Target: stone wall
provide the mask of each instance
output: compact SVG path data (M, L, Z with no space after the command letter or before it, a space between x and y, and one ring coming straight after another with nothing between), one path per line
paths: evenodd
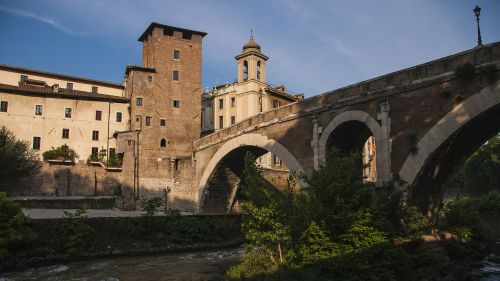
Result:
M73 165L48 164L44 163L39 171L31 176L25 177L14 183L8 184L4 186L0 186L0 191L7 193L7 196L106 196L113 195L116 188L121 188L122 180L122 172L110 172L99 166L90 166L84 163L77 163Z

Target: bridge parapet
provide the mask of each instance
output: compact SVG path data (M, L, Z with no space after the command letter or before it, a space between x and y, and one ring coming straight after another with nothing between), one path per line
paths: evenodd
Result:
M495 64L500 64L500 42L496 42L422 64L351 85L308 98L273 110L261 113L195 141L193 145L195 150L200 150L208 146L219 143L236 136L253 131L272 124L290 120L319 111L333 109L370 100L382 99L388 96L446 80L453 79L454 71L456 67L465 63L471 63L477 66L490 63Z

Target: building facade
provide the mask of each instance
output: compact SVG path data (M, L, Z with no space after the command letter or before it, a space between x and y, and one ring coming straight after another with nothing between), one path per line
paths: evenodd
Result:
M231 126L245 119L305 98L303 94L294 95L287 92L284 86L273 86L266 82L266 65L268 58L261 50L261 46L255 42L252 34L249 40L242 48L242 52L235 57L237 65L237 73L238 79L232 84L217 85L211 90L206 90L202 96L202 134L207 134L223 128ZM269 153L257 159L257 164L265 168L269 168L286 169L280 159Z
M97 154L101 149L113 154L116 148L116 142L113 136L114 132L126 130L128 125L128 107L129 99L124 96L124 85L52 73L5 65L0 65L0 102L2 106L0 113L0 126L5 126L14 133L17 138L30 142L33 149L40 154L52 148L65 145L72 149L76 152L75 162L86 161L93 154Z

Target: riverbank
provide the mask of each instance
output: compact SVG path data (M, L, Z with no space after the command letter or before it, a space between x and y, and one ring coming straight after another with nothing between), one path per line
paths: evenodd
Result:
M113 257L95 259L87 261L72 262L40 267L32 268L22 271L9 272L0 274L0 280L5 281L38 280L110 280L117 281L140 280L144 281L161 280L175 281L194 280L208 280L215 281L224 279L227 268L238 261L243 252L241 247L218 250L186 252L171 254L158 254L143 256Z
M32 220L25 226L30 233L28 242L16 246L16 248L10 250L9 257L4 259L0 265L0 271L22 270L31 267L107 257L132 256L172 253L187 251L197 251L211 249L219 249L238 246L244 241L240 228L242 217L238 216L182 216L175 214L158 217L122 217L88 218L78 213L68 215L62 219Z

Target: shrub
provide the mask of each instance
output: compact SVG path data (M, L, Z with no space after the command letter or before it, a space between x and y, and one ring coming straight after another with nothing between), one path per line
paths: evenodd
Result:
M36 237L28 226L29 218L24 215L19 205L12 201L7 199L5 193L0 192L0 264L9 259L21 248L26 245Z
M53 160L58 160L65 161L69 160L73 161L76 156L77 158L77 154L74 151L74 150L65 145L56 148L52 147L52 149L44 152L42 155L44 161Z
M56 230L60 239L54 242L56 248L60 251L70 256L74 256L79 255L83 252L87 251L89 246L91 246L91 239L94 230L86 220L87 218L87 213L86 209L80 209L72 213L64 210L64 215L62 219L62 223L57 226Z
M155 197L151 198L142 198L139 202L140 209L146 213L142 214L143 216L147 216L149 217L154 216L158 209L162 206L163 202L162 198L158 197Z

